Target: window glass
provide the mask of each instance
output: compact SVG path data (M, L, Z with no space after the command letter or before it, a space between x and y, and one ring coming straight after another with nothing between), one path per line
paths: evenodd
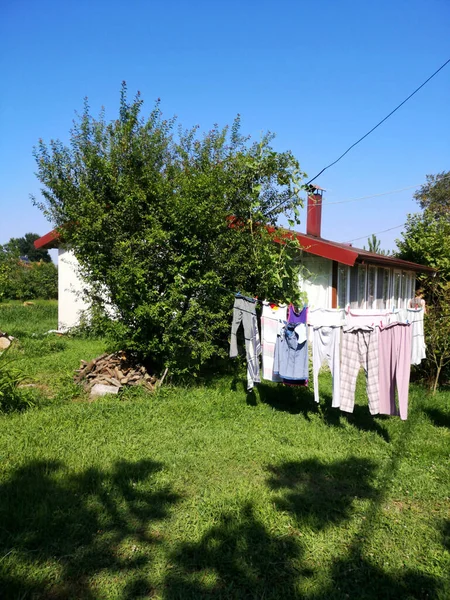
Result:
M393 307L391 308L400 308L399 304L401 293L401 273L397 271L394 271L393 276Z
M358 308L358 268L359 267L355 266L350 268L350 295L349 302L351 308Z
M404 307L406 308L408 305L409 300L413 300L413 288L412 284L413 280L413 276L411 273L407 273L406 276L406 285L404 295L404 303L405 301Z
M399 308L405 308L406 306L407 301L406 296L407 298L407 290L406 273L402 271L401 278L400 298L399 301Z
M346 265L339 264L338 269L338 306L341 308L345 308L348 302L347 298L347 294L349 275L349 267L345 266Z
M376 297L376 303L375 308L380 309L384 309L388 307L389 299L389 270L381 267L377 269Z
M373 266L369 266L367 276L367 308L376 308L376 291L377 269Z
M357 300L359 308L365 308L366 292L366 267L362 265L358 265L358 275Z

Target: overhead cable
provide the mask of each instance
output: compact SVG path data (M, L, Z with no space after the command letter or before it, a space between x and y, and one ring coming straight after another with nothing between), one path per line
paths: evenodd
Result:
M368 234L367 235L352 239L347 241L347 242L351 242L363 239L367 239L372 235L379 235L377 234L388 232L399 228L404 227L404 223L400 225L396 226L377 232Z
M448 64L450 63L450 58L442 65L404 100L397 106L385 117L380 121L371 129L364 135L354 143L340 156L334 161L325 167L316 175L308 181L306 185L308 185L318 177L325 171L334 165L338 162L353 148L366 138L398 110L411 98L433 78Z
M373 198L399 193L405 191L416 188L421 185L425 185L429 182L422 182L417 184L398 189L376 194L366 196L352 199L338 201L334 201L330 202L324 201L322 203L323 206L327 206L337 204L348 203L360 201ZM438 182L450 178L450 174L439 179Z

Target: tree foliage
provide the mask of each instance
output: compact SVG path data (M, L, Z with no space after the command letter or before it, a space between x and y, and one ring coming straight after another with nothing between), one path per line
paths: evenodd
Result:
M53 140L47 145L42 140L34 151L44 200L36 203L60 230L78 258L95 307L101 308L110 301L117 318L105 325L120 347L135 352L153 362L156 368L169 367L173 373L192 373L213 360L226 354L233 297L229 290L277 300L298 300L298 265L292 254L297 242L286 237L282 243L274 243L275 232L270 234L265 224L275 224L280 205L289 205L291 209L290 224L298 217L300 182L303 174L291 152L275 152L271 146L272 135L266 135L253 144L240 133L240 120L238 115L231 128L215 126L202 136L196 128L175 131L175 119L164 119L158 101L147 119L142 117L142 100L139 94L130 103L123 83L118 119L107 123L102 112L97 120L91 116L87 101L71 132L69 145Z
M421 208L430 212L438 217L443 217L450 218L450 171L444 172L433 175L426 175L427 183L421 186L418 191L413 196L419 204Z
M4 255L0 260L0 300L29 300L41 298L44 299L56 299L58 294L58 271L56 266L52 262L48 263L42 262L25 264L12 256Z
M17 238L11 238L8 243L3 246L2 251L15 258L23 257L25 256L32 262L37 262L41 261L49 263L52 262L49 252L44 249L35 249L34 242L41 237L35 233L26 233L23 237Z
M450 365L450 282L443 282L432 280L428 286L428 307L425 319L425 335L427 351L427 360L424 366L428 381L434 393L435 393L441 379L448 376L447 370Z
M389 251L388 251L381 249L381 243L379 239L377 238L376 234L372 234L368 239L367 242L368 244L367 251L382 255L389 255ZM363 248L366 249L365 245Z
M431 387L436 390L438 383L449 378L450 354L450 193L450 172L427 176L427 184L421 187L414 196L423 209L421 213L408 215L402 239L396 241L399 250L398 256L403 259L430 266L438 270L435 278L425 275L418 275L417 279L426 300L428 307L425 317L425 338L427 349L427 359L421 366L419 370L430 383Z
M438 270L440 279L444 282L450 281L450 219L435 213L430 208L420 213L408 215L402 240L396 240L399 251L398 256L403 259L430 266ZM430 277L419 276L422 285L426 286Z

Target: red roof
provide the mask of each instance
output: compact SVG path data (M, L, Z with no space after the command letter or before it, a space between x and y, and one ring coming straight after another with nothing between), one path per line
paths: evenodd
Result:
M352 267L356 264L369 264L419 272L434 273L437 271L430 267L407 261L394 257L373 253L363 249L356 248L347 244L331 241L305 234L300 233L296 233L297 237L305 252L333 260Z
M432 274L437 271L433 268L408 261L402 260L395 257L382 255L370 252L363 249L356 248L343 243L336 242L297 232L288 230L284 230L283 236L296 236L302 247L304 252L332 260L348 266L353 266L356 264L369 264ZM36 248L48 249L60 247L61 239L61 235L57 230L53 230L40 238L34 242ZM269 231L274 232L275 228L269 227Z
M61 240L61 235L56 229L51 231L35 241L34 245L36 249L51 249L59 247Z

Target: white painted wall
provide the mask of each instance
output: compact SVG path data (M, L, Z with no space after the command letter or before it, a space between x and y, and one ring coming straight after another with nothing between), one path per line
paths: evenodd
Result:
M308 304L310 308L331 308L332 300L332 261L328 259L311 255L304 253L301 260L303 268L299 280L300 289L306 292L308 297Z
M74 254L70 249L59 248L58 253L58 329L62 331L66 330L79 324L81 315L89 308L89 304L84 301L82 293L85 285L79 274L79 263Z

